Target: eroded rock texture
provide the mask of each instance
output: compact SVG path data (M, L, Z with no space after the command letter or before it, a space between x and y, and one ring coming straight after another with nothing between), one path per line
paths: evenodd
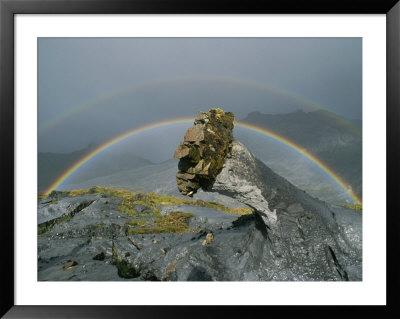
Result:
M199 112L194 121L194 126L190 127L185 134L184 141L180 143L173 157L180 159L178 167L179 171L176 175L178 188L181 193L189 196L196 192L200 187L207 189L214 181L218 173L221 169L229 152L230 144L234 138L232 133L233 127L234 113L226 112L218 108L213 108L206 112Z
M296 187L274 172L251 154L245 146L237 141L233 141L230 155L216 179L211 190L234 198L255 209L256 225L266 239L262 244L264 250L258 254L261 266L257 276L271 280L321 280L325 281L338 280L362 280L362 216L359 212L327 203L314 198Z

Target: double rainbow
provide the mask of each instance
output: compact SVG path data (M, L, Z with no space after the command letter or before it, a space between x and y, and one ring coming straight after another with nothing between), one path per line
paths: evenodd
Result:
M156 128L181 123L188 123L193 122L193 118L180 118L176 119L172 119L149 124L125 132L109 140L96 148L80 159L55 180L43 193L48 195L51 191L56 189L72 174L82 165L101 152L111 146L133 135ZM255 125L242 122L235 122L235 126L244 128L261 133L274 139L286 145L295 150L303 156L307 158L311 161L333 179L350 197L354 202L359 204L362 202L358 197L336 173L312 154L291 141L290 140L264 128Z
M332 113L325 107L322 104L316 103L302 96L281 88L277 87L265 82L255 81L231 76L211 75L193 75L189 76L168 77L133 83L123 87L119 87L99 95L78 105L66 109L66 111L49 121L40 126L39 131L39 135L41 136L58 127L63 122L74 117L83 112L91 109L106 101L111 100L128 93L137 92L150 89L154 90L159 86L192 82L193 83L201 83L228 84L251 88L269 94L275 94L283 98L288 99L300 107L305 107L308 111L323 110L328 110L327 115L342 126L346 130L357 136L361 136L361 130L350 122Z

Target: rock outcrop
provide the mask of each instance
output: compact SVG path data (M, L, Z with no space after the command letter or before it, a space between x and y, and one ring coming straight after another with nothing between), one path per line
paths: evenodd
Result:
M252 155L244 145L234 140L232 144L231 156L226 161L211 190L234 198L254 208L258 227L265 237L265 241L260 263L266 273L270 271L275 272L275 280L362 280L362 217L360 212L329 204L312 197L275 173Z
M190 127L185 134L184 141L180 143L173 157L180 159L178 167L179 171L176 175L177 184L180 192L185 195L191 195L197 191L200 187L207 189L214 181L218 173L222 167L229 152L230 144L234 138L232 133L233 127L234 113L226 112L218 108L213 108L206 112L199 112L194 121L194 126Z
M241 143L233 141L231 157L227 159L208 195L230 195L257 210L253 213L243 215L221 211L217 203L196 199L205 192L197 192L192 199L150 194L125 195L116 190L102 190L73 197L67 193L56 193L53 197L39 200L38 219L47 221L39 225L38 250L38 280L62 281L71 280L117 281L122 280L144 281L151 280L190 281L362 281L362 216L360 212L337 206L330 205L315 199L298 189L276 174L255 158ZM74 260L77 265L66 268L62 265ZM48 212L54 210L57 214L49 216ZM69 216L61 219L57 216Z

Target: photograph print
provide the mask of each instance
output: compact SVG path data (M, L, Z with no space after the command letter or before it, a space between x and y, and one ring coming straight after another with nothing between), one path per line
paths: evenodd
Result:
M37 281L362 281L362 38L38 38L38 127Z

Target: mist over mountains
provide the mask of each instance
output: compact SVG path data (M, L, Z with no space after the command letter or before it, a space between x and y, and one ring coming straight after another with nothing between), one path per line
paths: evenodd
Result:
M299 111L282 114L265 114L258 112L250 113L240 121L267 129L295 143L317 157L345 181L358 196L362 196L362 153L361 120L347 120L325 110L310 112ZM313 196L334 203L349 203L348 194L311 161L292 149L272 139L253 132L236 127L234 131L235 138L244 143L253 154L279 174L301 189L306 191ZM60 189L71 189L79 186L90 187L94 185L101 185L109 187L125 187L131 189L143 187L149 192L157 188L157 181L162 180L159 172L169 172L173 180L175 160L160 163L144 158L133 149L127 149L119 152L104 152L92 159L64 182ZM84 149L70 153L63 154L55 153L38 153L38 188L41 193L73 164L98 146L92 143ZM168 189L176 187L172 183Z
M284 114L264 114L257 112L249 113L242 122L250 123L269 130L291 141L315 156L330 168L360 197L362 196L362 137L361 133L362 121L346 119L328 111L322 110L307 113L300 110L295 112ZM346 195L344 191L332 188L331 181L323 176L323 172L311 167L315 165L295 152L289 152L271 141L256 139L240 131L234 135L240 140L259 158L281 175L288 179L297 186L322 199L334 202L342 201ZM338 196L339 191L344 193Z
M361 119L362 115L362 38L209 38L39 38L38 43L38 104L39 152L65 153L82 149L91 141L101 142L132 128L171 118L193 116L200 110L216 107L235 113L236 119L242 119L251 111L273 114L291 112L300 109L311 111L321 108L329 110L344 117Z
M68 183L84 183L84 182L100 176L107 176L116 173L120 173L131 169L153 164L152 162L139 156L134 154L128 150L115 154L113 154L108 152L98 157L79 171L79 174L73 174L69 179ZM40 152L38 154L38 192L40 193L44 191L59 177L70 167L86 155L100 145L91 142L86 148L70 153L62 153Z

